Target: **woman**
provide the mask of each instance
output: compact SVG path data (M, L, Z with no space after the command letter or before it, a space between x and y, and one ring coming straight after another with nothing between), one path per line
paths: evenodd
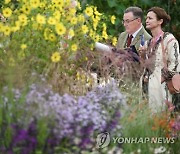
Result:
M159 7L153 7L148 10L146 20L146 28L150 30L152 35L152 39L149 40L144 46L140 48L141 61L145 69L143 75L141 79L142 86L144 93L146 93L148 97L149 105L153 112L156 112L164 110L166 100L171 101L172 101L172 96L167 88L166 83L165 81L169 78L175 73L180 71L180 61L179 46L178 42L175 38L171 33L165 32L161 29L170 21L170 17L165 11L165 10ZM163 61L163 53L162 49L166 50L165 51L165 55L164 53L167 63L167 69Z

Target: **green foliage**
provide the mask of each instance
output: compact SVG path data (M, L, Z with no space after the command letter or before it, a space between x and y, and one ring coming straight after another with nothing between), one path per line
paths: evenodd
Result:
M39 120L37 126L39 131L38 132L38 136L37 137L39 145L39 147L44 147L46 143L47 142L45 142L47 138L49 133L48 130L47 122L45 121L48 119L43 118Z
M170 25L166 27L165 30L170 32L174 34L176 38L180 41L180 23L178 19L178 16L179 10L178 6L180 6L180 1L178 0L135 0L128 0L130 1L124 0L81 0L82 3L85 8L86 4L89 4L97 6L99 11L101 12L105 12L107 16L111 15L115 15L117 18L116 24L108 27L109 28L108 32L116 36L123 31L124 31L123 24L122 26L121 21L123 17L123 13L126 8L130 6L137 6L142 8L144 12L145 16L148 9L154 6L158 6L164 8L168 13L171 17L172 21L171 19Z

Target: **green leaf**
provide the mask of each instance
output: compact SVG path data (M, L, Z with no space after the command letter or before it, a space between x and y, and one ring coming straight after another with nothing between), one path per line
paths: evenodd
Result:
M48 135L48 128L47 124L46 119L40 119L38 122L38 138L37 136L39 145L43 146L45 143L46 139Z
M110 8L114 7L118 4L116 4L116 0L107 0L108 4Z
M5 131L5 135L4 138L5 136L5 141L4 141L7 147L8 146L9 146L10 143L12 138L12 128L9 126L8 126Z
M121 6L117 5L115 11L118 15L123 15L124 11L126 8L124 5L119 5Z

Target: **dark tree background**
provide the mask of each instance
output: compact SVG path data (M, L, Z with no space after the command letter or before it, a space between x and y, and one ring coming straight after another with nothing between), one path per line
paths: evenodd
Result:
M124 28L121 22L123 15L124 10L128 7L131 6L137 6L141 7L144 11L145 16L147 11L147 10L153 6L158 6L164 8L168 13L171 17L171 21L169 25L165 27L165 31L168 31L174 34L174 35L178 40L180 43L180 21L178 15L179 15L179 11L178 6L180 6L180 0L79 0L83 8L87 5L93 5L98 7L98 11L101 12L105 13L107 17L111 15L115 15L117 17L115 25L113 25L109 23L108 26L108 33L117 36L120 32L124 31ZM17 0L13 0L10 2L14 3L14 8L18 5L18 1ZM0 0L0 13L3 6L4 0Z
M122 26L121 21L123 16L123 12L127 7L132 6L136 6L141 7L144 11L144 15L146 15L147 10L152 7L154 6L158 6L164 8L168 13L171 17L171 21L170 24L165 27L165 31L168 31L174 34L174 35L178 40L180 43L180 21L178 16L179 12L178 6L180 6L180 0L128 0L130 1L126 0L80 0L81 3L83 7L84 7L89 4L90 5L94 5L98 7L98 11L103 12L108 16L109 15L115 15L117 18L116 23L113 27L110 23L108 29L110 34L117 35L121 32L124 31L123 24Z

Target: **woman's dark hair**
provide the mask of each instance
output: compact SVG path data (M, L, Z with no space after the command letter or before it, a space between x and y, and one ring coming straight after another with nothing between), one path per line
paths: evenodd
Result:
M150 8L147 12L147 13L152 11L153 12L156 14L157 20L163 19L163 22L161 26L163 27L168 23L170 22L171 18L166 12L163 8L157 7L154 7Z

